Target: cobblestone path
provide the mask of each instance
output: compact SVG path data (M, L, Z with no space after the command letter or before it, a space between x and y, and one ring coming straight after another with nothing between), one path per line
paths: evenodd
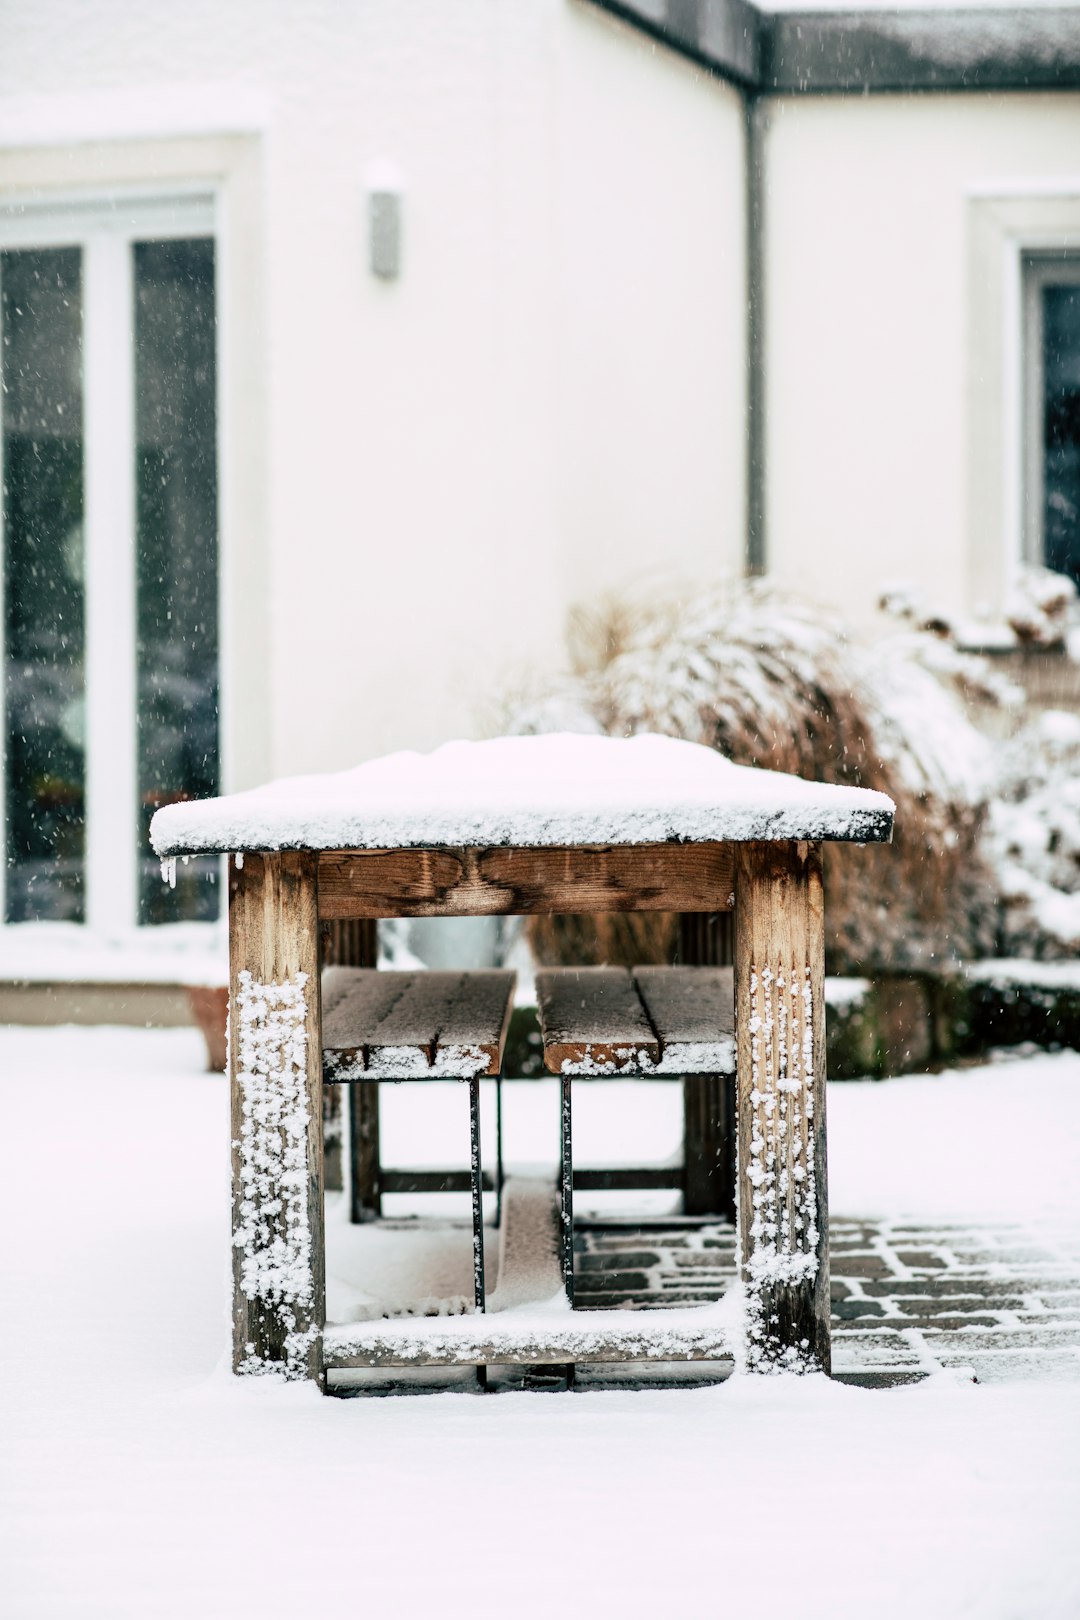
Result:
M945 1368L969 1370L980 1382L1019 1378L1080 1378L1080 1231L1065 1235L1039 1226L926 1225L835 1219L830 1224L834 1374L854 1383L885 1384L904 1382ZM579 1228L575 1272L575 1300L578 1307L687 1305L715 1300L735 1277L735 1239L731 1226L679 1223L619 1225L583 1223Z

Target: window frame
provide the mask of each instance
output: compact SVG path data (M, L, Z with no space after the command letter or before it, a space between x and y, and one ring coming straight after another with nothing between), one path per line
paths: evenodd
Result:
M1021 270L1023 289L1023 505L1022 552L1024 562L1045 567L1045 481L1043 412L1045 408L1043 293L1047 286L1067 285L1080 287L1080 250L1067 248L1056 252L1027 251L1022 256Z
M1080 253L1080 177L1069 176L1040 183L977 183L967 189L966 268L967 573L969 609L999 615L1027 557L1025 535L1026 466L1024 268L1027 259Z
M74 934L86 945L207 940L220 934L223 922L143 923L138 922L136 666L136 485L133 245L140 241L210 237L221 247L219 188L204 182L158 188L136 187L15 201L0 199L0 251L76 246L82 254L82 347L85 623L84 677L86 714L85 922L42 921L11 923L5 919L6 859L0 859L0 938L25 937L26 931ZM221 365L217 369L216 446L219 494L223 467ZM0 669L4 660L3 537L0 513ZM218 614L223 619L222 525L219 511ZM0 773L6 771L6 725L0 728ZM225 727L219 727L219 768L224 777ZM215 279L220 357L220 274ZM123 639L125 657L114 654L118 637ZM115 724L117 713L129 717L126 724ZM219 677L225 659L219 645Z

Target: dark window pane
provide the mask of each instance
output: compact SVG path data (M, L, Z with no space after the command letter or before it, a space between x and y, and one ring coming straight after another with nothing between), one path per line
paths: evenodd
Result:
M1045 561L1049 568L1069 575L1080 584L1080 285L1050 285L1043 289L1044 372L1045 380L1044 424L1045 471L1044 506Z
M150 923L218 917L217 862L206 858L178 866L175 890L166 889L149 851L148 826L154 808L177 799L215 794L218 789L218 632L214 244L202 239L134 245L136 378L138 763L140 806L140 921Z
M85 768L81 266L78 248L0 253L0 412L2 416L4 618L4 692L6 735L6 919L11 922L41 919L84 920Z

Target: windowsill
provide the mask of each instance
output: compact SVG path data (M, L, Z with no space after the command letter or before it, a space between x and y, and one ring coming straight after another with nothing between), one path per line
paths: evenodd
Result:
M185 923L133 929L126 936L105 940L77 924L40 922L0 926L0 983L15 984L62 983L128 985L224 986L228 981L227 933L221 924Z

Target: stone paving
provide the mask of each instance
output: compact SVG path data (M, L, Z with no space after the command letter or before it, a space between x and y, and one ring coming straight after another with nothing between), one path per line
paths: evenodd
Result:
M967 1371L980 1382L1017 1378L1080 1378L1080 1234L1022 1225L915 1224L833 1219L830 1226L834 1374L853 1384L886 1385L911 1381L943 1368ZM728 1224L667 1223L579 1224L575 1265L575 1303L581 1307L649 1308L710 1302L723 1293L735 1275L735 1234Z

